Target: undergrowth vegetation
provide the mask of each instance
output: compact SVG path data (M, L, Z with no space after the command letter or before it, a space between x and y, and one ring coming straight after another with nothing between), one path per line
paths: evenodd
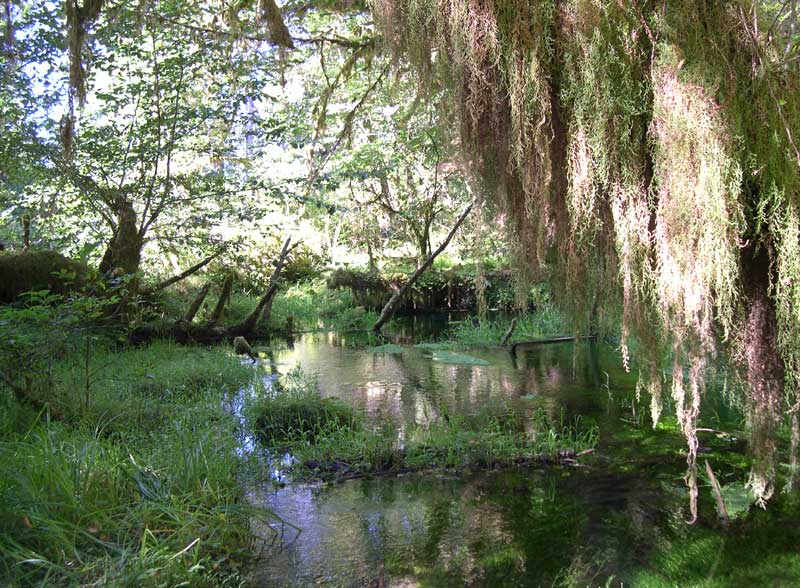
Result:
M377 314L358 305L350 290L330 290L323 279L319 278L286 285L280 288L271 306L268 320L260 326L267 332L305 332L319 330L367 330L377 319ZM190 284L185 292L174 290L165 291L159 297L157 303L161 316L174 320L182 316L188 303L199 289L200 284ZM224 324L236 324L244 319L251 311L260 294L256 292L242 292L234 291L223 316ZM210 316L213 306L209 301L197 314L197 320L201 322Z
M0 400L0 582L6 586L92 585L135 586L238 586L240 568L253 547L252 519L271 519L272 513L246 504L240 480L244 464L237 454L237 420L222 407L224 391L232 392L251 377L249 370L220 348L187 348L168 343L155 343L146 347L116 352L99 347L86 356L68 354L54 360L48 377L53 390L47 399L58 421L50 417L47 410L36 412L5 395Z

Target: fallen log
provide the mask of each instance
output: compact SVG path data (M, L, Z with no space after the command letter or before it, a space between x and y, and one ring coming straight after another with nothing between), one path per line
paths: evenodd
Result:
M268 307L278 290L280 282L280 275L286 264L287 257L294 248L289 246L291 239L287 239L281 251L266 291L245 319L239 323L228 327L223 327L220 323L226 305L230 298L233 285L234 277L232 273L227 276L223 284L219 299L209 320L201 323L192 322L207 295L211 284L206 284L191 303L183 317L177 321L168 321L154 322L138 326L129 333L130 342L138 343L155 338L166 338L185 343L193 342L200 343L210 343L231 340L237 337L251 338L256 336L260 319L265 316L264 310Z
M540 345L551 344L583 340L597 340L597 335L589 335L587 336L566 336L531 340L518 342L510 346L509 350L512 355L516 355L517 349L520 347L536 346Z
M374 325L372 331L379 336L383 325L391 319L395 313L399 304L403 297L424 272L430 267L435 259L448 245L457 231L472 209L473 204L470 204L461 215L445 239L439 246L416 271L390 299L384 307L379 318Z

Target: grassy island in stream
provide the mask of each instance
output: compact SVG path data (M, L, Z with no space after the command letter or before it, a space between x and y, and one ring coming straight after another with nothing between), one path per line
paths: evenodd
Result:
M507 407L493 407L471 416L450 415L442 408L439 418L413 430L399 431L391 421L372 422L339 399L321 397L314 384L299 371L294 371L280 386L262 390L249 405L248 411L253 427L266 447L291 453L293 460L293 474L300 479L338 479L422 470L471 470L522 465L570 462L577 456L594 448L598 434L595 427L573 426L562 422L552 423L543 411L535 410L531 415L523 415Z

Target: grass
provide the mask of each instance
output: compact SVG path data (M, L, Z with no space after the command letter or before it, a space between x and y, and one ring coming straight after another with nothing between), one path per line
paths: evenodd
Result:
M467 320L451 325L447 335L448 339L465 347L474 346L499 345L508 329L513 317L509 315L495 320ZM555 309L550 304L543 304L534 312L529 312L516 317L517 323L510 343L514 343L527 340L559 335L564 333L566 329L565 324Z
M332 428L345 428L360 429L360 421L350 406L335 398L323 398L315 391L313 382L305 377L301 370L296 369L285 376L286 384L267 390L262 388L262 392L254 406L248 407L248 412L254 416L255 429L264 443L270 446L293 445L311 443Z
M147 347L116 352L102 349L92 353L87 366L84 358L69 356L55 363L52 373L52 402L64 419L56 422L15 403L8 394L0 397L0 586L239 586L240 570L252 547L251 520L272 518L271 512L246 504L241 484L245 463L237 456L236 419L222 408L222 395L250 380L251 372L222 348L187 348L168 343L155 343Z
M454 416L408 431L402 438L391 421L371 422L338 399L322 398L313 382L296 370L282 390L263 391L248 407L249 416L267 447L291 452L294 458L294 475L301 479L353 477L372 474L435 469L474 469L559 461L596 445L598 432L594 426L581 431L577 425L550 422L544 412L538 411L526 417L508 408L499 414L493 409L471 416Z

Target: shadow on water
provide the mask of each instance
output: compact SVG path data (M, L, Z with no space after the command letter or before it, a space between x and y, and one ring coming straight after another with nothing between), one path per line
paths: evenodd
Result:
M321 395L340 397L373 418L391 418L399 429L421 426L439 417L440 411L468 415L487 406L510 404L522 412L544 408L553 420L579 418L600 428L600 442L596 455L582 468L548 467L447 475L415 474L392 478L354 480L334 485L275 485L280 466L250 493L252 501L269 507L303 531L285 528L283 546L267 551L252 575L256 586L575 586L720 586L800 586L800 508L789 497L776 500L766 512L756 508L726 531L717 527L713 499L707 487L701 487L701 523L688 527L683 442L672 425L653 431L642 414L648 401L636 402L635 378L623 370L616 350L604 344L566 343L521 351L515 359L499 348L470 351L489 365L453 365L432 360L430 351L405 345L402 353L374 354L365 349L359 334L318 333L299 336L288 349L275 352L262 367L267 386L298 365L315 376ZM734 438L709 435L701 440L703 456L712 462L723 483L743 481L745 474L740 444ZM437 334L448 318L428 322L419 316L400 327L394 338L408 343ZM736 429L741 423L720 397L707 399L716 428ZM243 451L256 451L256 440L244 439ZM242 395L230 408L241 416Z

